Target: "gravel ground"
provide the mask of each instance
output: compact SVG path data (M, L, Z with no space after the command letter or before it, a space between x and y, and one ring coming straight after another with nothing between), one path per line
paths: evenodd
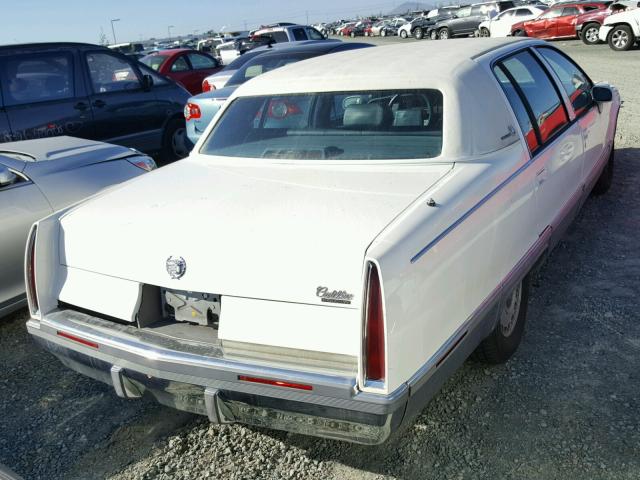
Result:
M26 478L188 479L205 478L228 479L338 479L353 480L407 478L439 479L496 478L565 479L571 478L640 479L640 244L636 241L640 226L640 86L640 50L615 54L606 46L585 47L581 42L558 42L561 47L580 62L595 80L608 80L618 86L625 101L619 122L614 183L609 195L590 199L564 240L551 256L531 294L525 339L515 357L504 366L490 368L470 361L465 364L400 438L379 447L367 447L242 426L212 426L203 418L170 410L145 400L128 401L117 398L111 388L67 370L52 356L39 350L29 341L23 325L28 315L23 311L0 321L0 462Z

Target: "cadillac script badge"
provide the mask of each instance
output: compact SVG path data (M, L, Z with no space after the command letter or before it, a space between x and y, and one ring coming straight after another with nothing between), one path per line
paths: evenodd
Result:
M178 257L170 256L166 261L166 269L169 275L173 279L179 279L185 274L186 270L186 262L183 257Z
M316 295L320 298L322 302L332 303L351 304L354 295L342 290L329 290L329 288L322 286L317 287Z

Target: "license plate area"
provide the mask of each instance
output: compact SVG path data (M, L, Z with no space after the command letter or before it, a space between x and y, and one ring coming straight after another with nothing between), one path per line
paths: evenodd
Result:
M219 326L221 310L221 295L161 288L160 293L162 307L163 317L167 319L193 324L212 327L217 330Z

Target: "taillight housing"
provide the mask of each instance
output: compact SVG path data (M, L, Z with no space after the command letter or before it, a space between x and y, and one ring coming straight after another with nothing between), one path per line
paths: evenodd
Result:
M369 383L374 382L380 383L385 381L386 377L385 328L383 298L380 278L377 266L373 263L369 263L367 271L367 283L365 303L363 337L363 375L365 386Z
M184 109L184 115L186 120L188 121L192 119L197 119L201 118L201 112L200 107L196 104L191 103L187 103L187 104Z
M135 157L127 159L131 164L139 168L148 172L153 170L157 168L155 161L149 157L143 156L139 157Z
M32 228L28 238L25 257L25 281L27 292L27 296L31 315L36 315L39 311L39 304L37 295L35 263L37 225L34 225Z
M204 79L202 85L202 92L206 92L211 91L216 89L215 85L212 83L208 83L210 82L206 79Z

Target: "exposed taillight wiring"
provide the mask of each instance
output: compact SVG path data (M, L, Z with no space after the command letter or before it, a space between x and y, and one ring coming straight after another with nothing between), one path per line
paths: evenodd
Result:
M187 103L184 109L184 114L186 121L192 120L193 119L197 119L201 118L201 112L200 108L197 104L191 103Z
M364 332L364 349L363 353L364 357L364 376L365 384L367 381L384 382L386 365L384 313L381 284L378 270L375 264L370 263L368 268L367 283L367 293L365 305Z
M35 263L36 257L36 243L37 225L34 225L32 228L28 238L26 255L25 256L25 271L28 302L31 315L36 315L39 311L39 304L37 296Z

